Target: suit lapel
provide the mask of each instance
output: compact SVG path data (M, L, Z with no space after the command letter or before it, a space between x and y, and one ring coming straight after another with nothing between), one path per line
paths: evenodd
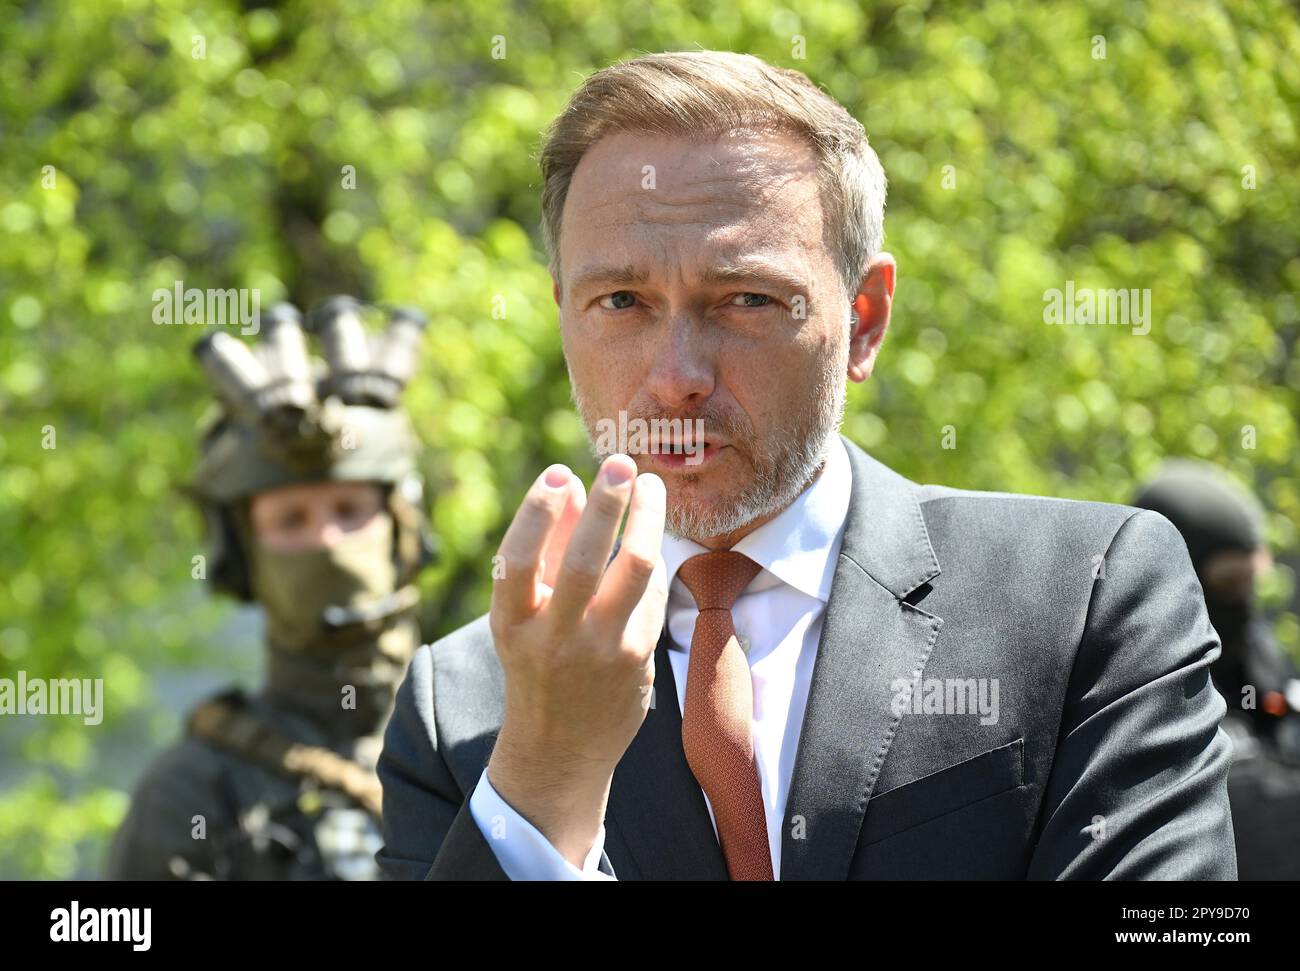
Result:
M645 720L617 767L612 782L608 810L618 837L623 840L644 880L693 879L728 880L728 874L702 792L685 759L681 738L681 719L674 676L668 654L670 639L665 625L656 650L653 707L647 711Z
M782 846L781 880L847 878L868 801L901 718L892 709L900 681L920 679L943 621L902 600L940 572L912 485L846 440L853 476L850 505L818 650L787 803Z

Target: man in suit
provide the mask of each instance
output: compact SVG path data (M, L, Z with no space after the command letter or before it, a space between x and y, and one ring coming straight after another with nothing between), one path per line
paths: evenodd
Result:
M574 399L602 465L590 491L563 465L544 470L526 494L499 550L490 614L417 653L399 695L380 760L386 845L377 858L391 876L413 879L1236 878L1225 782L1230 752L1208 666L1220 654L1182 538L1160 514L1119 506L914 485L839 436L846 382L869 378L889 322L896 266L883 251L884 174L859 122L801 75L736 53L694 52L645 56L592 75L549 130L542 152L544 224Z

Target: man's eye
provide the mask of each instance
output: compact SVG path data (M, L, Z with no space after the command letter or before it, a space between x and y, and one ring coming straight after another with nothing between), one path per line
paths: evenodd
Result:
M600 303L603 308L613 310L620 310L627 309L635 304L635 295L627 291L618 291L601 298ZM612 306L606 303L607 300L614 305Z
M751 307L762 307L770 304L772 298L765 294L750 292L736 294L736 296L733 300L733 305ZM745 302L736 305L735 300L740 300Z
M344 502L336 505L336 516L342 521L349 522L354 520L359 517L359 507L355 504L351 502Z
M306 524L307 519L305 515L302 511L294 511L282 515L279 519L279 528L286 531L295 531L303 528Z

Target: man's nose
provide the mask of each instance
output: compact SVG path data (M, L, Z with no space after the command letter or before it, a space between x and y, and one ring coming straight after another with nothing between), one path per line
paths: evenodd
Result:
M660 338L653 348L647 381L647 390L666 408L678 408L684 405L705 400L712 394L716 381L716 350L703 325L686 312L678 312L670 320Z
M319 521L313 538L315 547L328 548L334 546L343 538L345 531L339 521L331 516L326 516Z

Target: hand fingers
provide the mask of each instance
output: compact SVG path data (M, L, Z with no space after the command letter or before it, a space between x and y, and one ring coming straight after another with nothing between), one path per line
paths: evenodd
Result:
M580 477L574 474L569 480L568 486L569 496L562 515L551 534L545 549L542 582L553 590L556 584L561 562L574 528L586 506L586 492Z
M513 624L529 616L540 606L537 585L548 540L562 518L570 496L569 480L575 478L567 467L555 465L547 469L530 488L515 515L498 551L498 561L494 565L494 582L492 594L492 613L499 622Z
M644 594L634 606L622 629L625 639L648 645L652 651L649 658L653 659L653 652L664 626L668 593L667 570L663 558L659 555Z
M660 477L647 472L636 479L627 523L619 550L600 587L595 609L622 629L638 603L642 600L657 564L661 563L661 548L663 539L666 503L665 487Z
M631 493L637 466L627 455L615 454L606 459L593 483L586 507L574 528L561 562L549 608L555 622L561 625L574 623L582 617L600 582Z

